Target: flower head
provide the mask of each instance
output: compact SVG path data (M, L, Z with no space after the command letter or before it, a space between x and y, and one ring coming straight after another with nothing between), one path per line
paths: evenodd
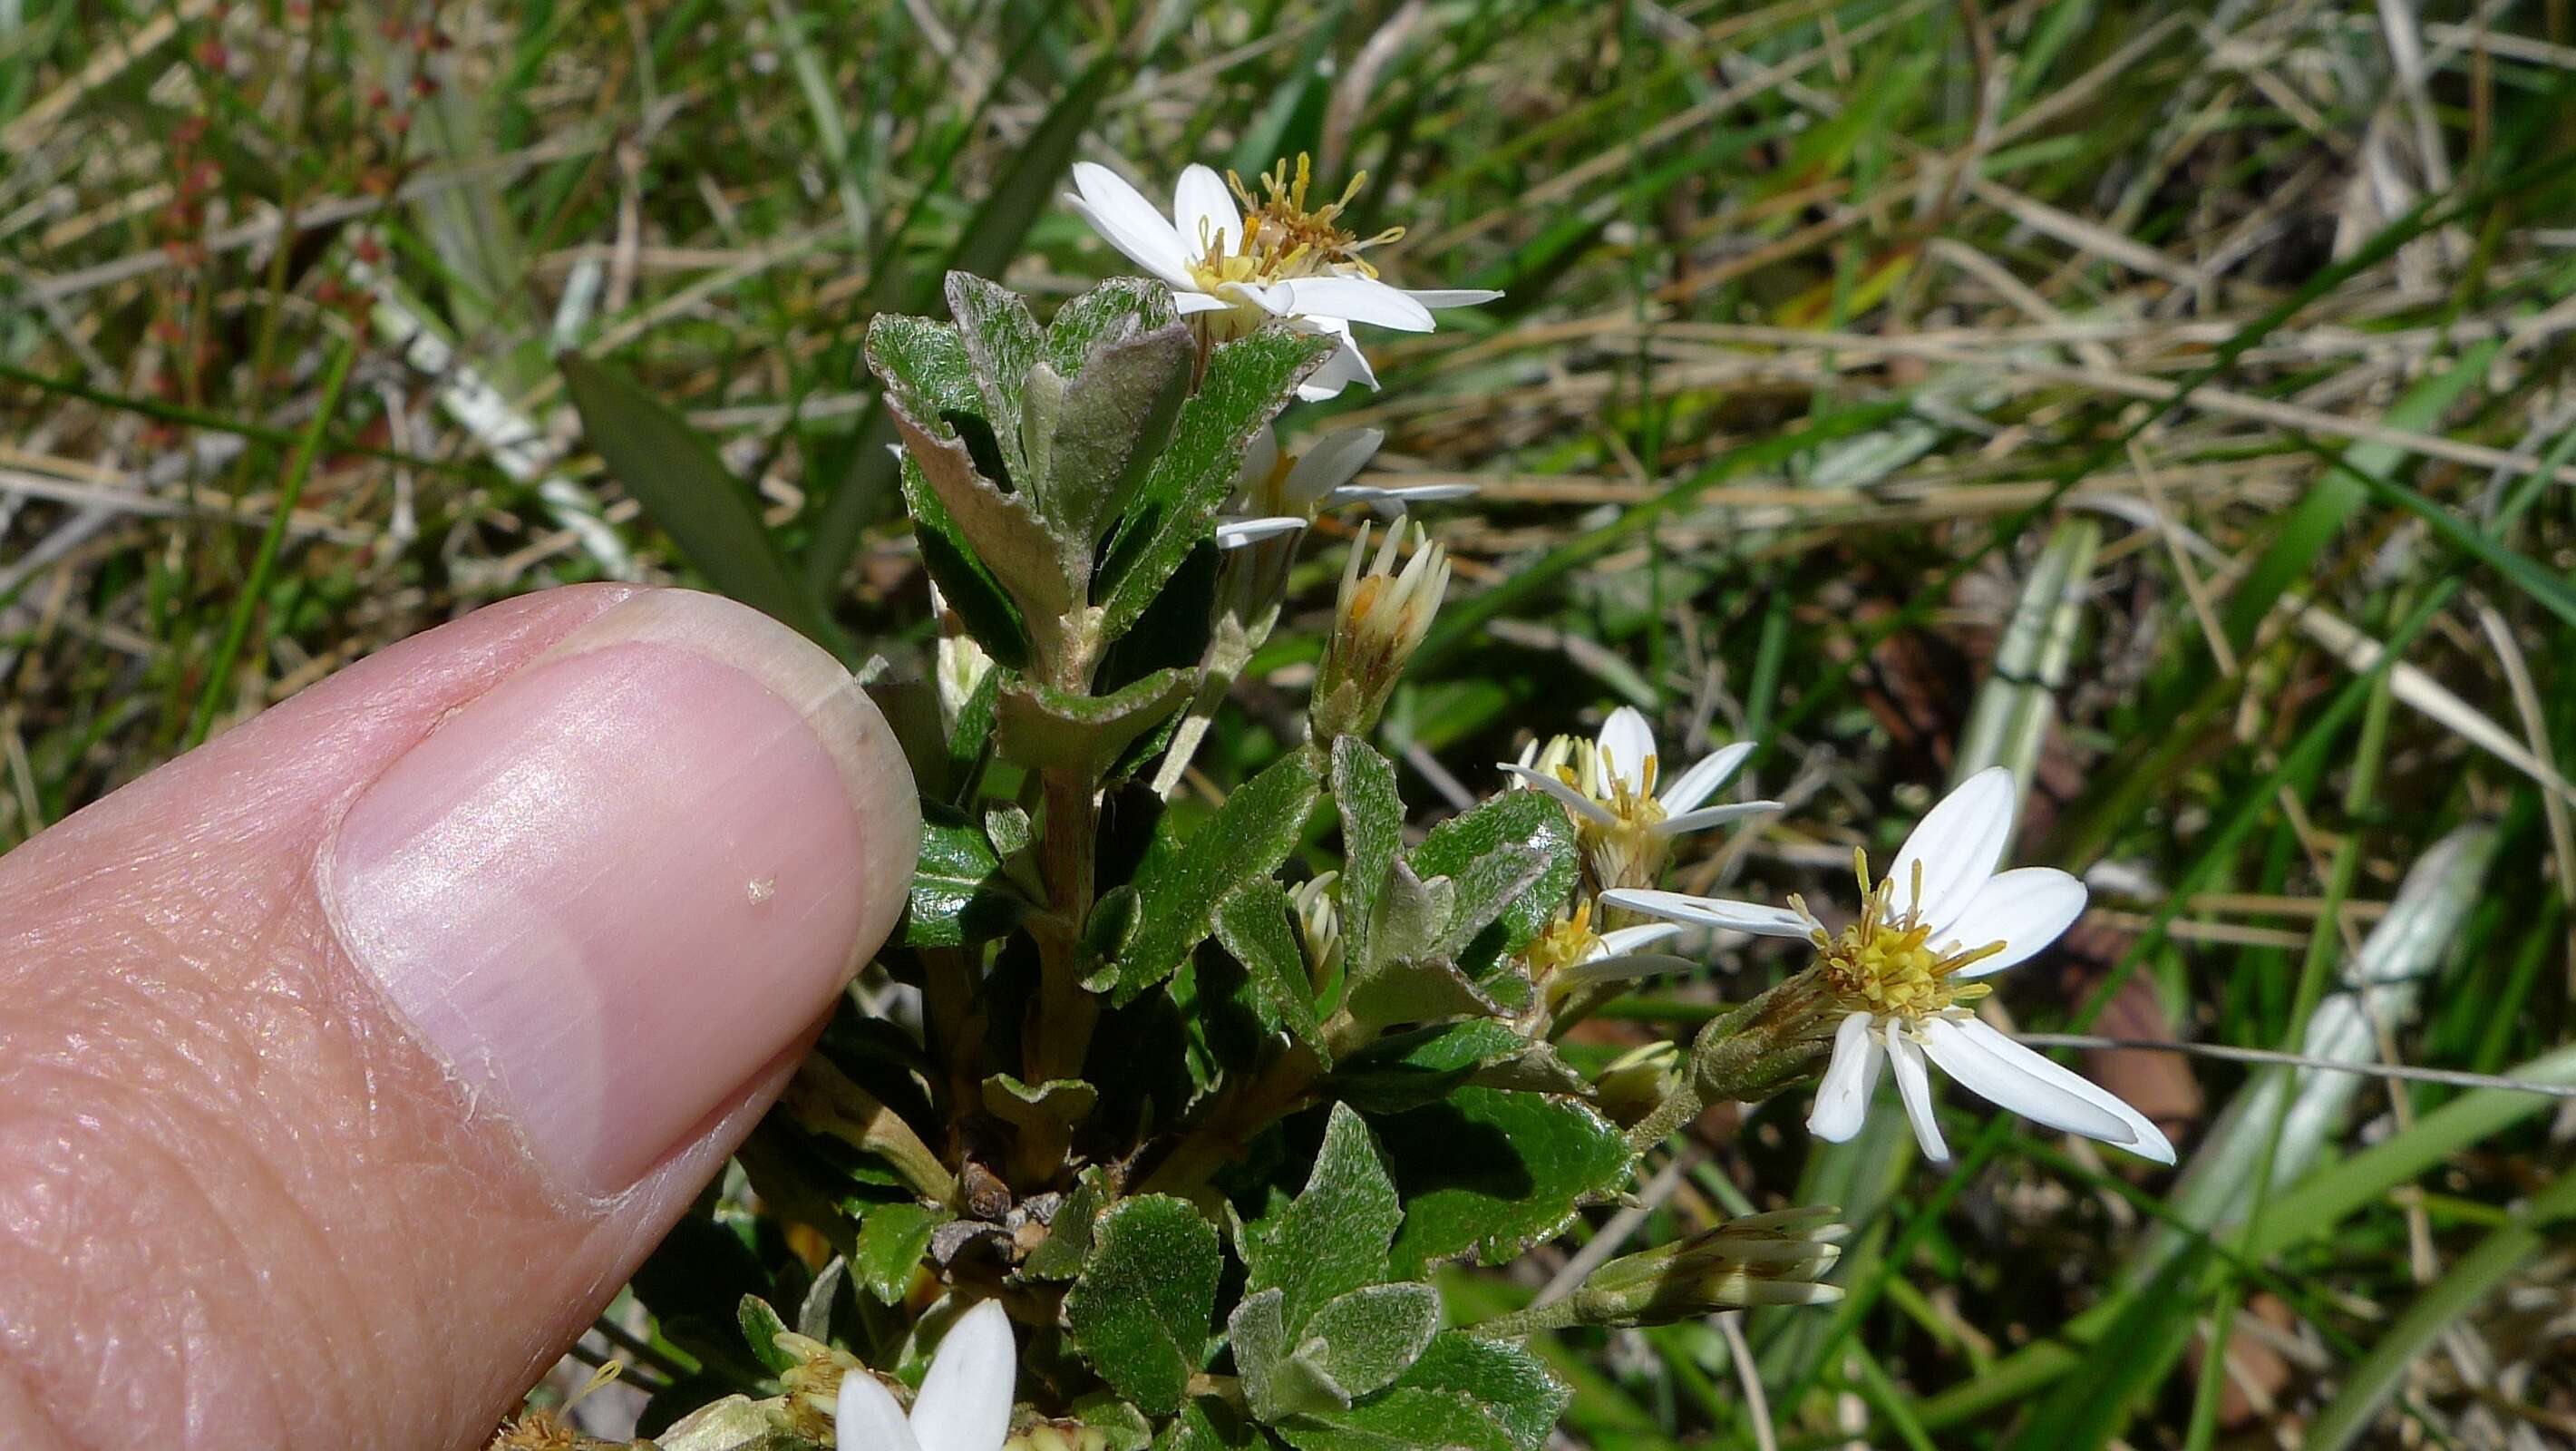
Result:
M1009 1429L1015 1386L1017 1353L1009 1321L999 1302L986 1300L957 1319L940 1345L908 1416L889 1390L867 1370L851 1370L840 1379L835 1430L837 1451L1000 1451Z
M1617 928L1603 933L1595 930L1593 902L1584 901L1536 933L1521 955L1553 1004L1581 983L1620 980L1688 969L1698 965L1690 959L1644 951L1649 946L1681 932L1679 924L1660 922Z
M1559 737L1520 763L1501 763L1500 769L1564 802L1574 819L1585 864L1596 890L1651 887L1660 877L1672 837L1780 809L1780 802L1763 801L1707 806L1702 804L1733 776L1754 748L1748 741L1722 747L1656 789L1663 777L1653 732L1643 715L1630 706L1614 711L1595 740Z
M1364 523L1351 549L1323 659L1319 665L1310 709L1317 739L1328 740L1339 734L1365 734L1375 723L1407 662L1427 635L1451 577L1446 551L1417 524L1411 527L1412 556L1397 569L1398 549L1408 532L1401 526L1388 529L1373 560L1368 558L1370 527Z
M1882 1064L1893 1064L1902 1101L1927 1157L1946 1160L1947 1148L1933 1115L1927 1060L1989 1102L2048 1126L2108 1142L2159 1162L2173 1163L2173 1148L2150 1121L2115 1096L1980 1021L1967 1006L1991 990L1981 979L2028 959L2057 939L2082 914L2088 895L2079 879L2050 867L1996 870L2016 815L2017 794L2010 771L1995 767L1972 777L1934 807L1904 842L1888 875L1873 886L1859 862L1863 902L1858 919L1835 934L1792 897L1793 910L1659 891L1615 891L1604 901L1675 921L1808 940L1817 952L1814 981L1837 1020L1831 1056L1808 1124L1817 1137L1842 1142L1859 1131Z
M1363 238L1343 226L1344 214L1366 178L1360 175L1333 201L1313 192L1310 161L1301 154L1292 173L1287 162L1262 177L1259 199L1236 178L1197 164L1183 169L1168 218L1115 172L1094 163L1075 164L1076 193L1066 199L1112 245L1173 289L1176 309L1193 323L1205 347L1239 337L1274 319L1340 340L1334 356L1299 389L1309 400L1332 397L1355 380L1375 388L1375 376L1352 340L1351 324L1364 323L1417 333L1434 330L1431 309L1488 302L1501 294L1483 289L1407 291L1381 281L1363 253L1403 235L1397 227Z

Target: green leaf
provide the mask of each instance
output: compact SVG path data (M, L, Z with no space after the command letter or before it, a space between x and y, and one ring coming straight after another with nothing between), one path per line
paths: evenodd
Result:
M1506 913L1522 906L1555 866L1548 856L1535 848L1516 844L1500 846L1481 855L1460 870L1446 874L1453 885L1454 905L1436 946L1445 957L1463 957L1468 946ZM1415 871L1424 870L1417 861Z
M745 1294L738 1305L738 1323L755 1359L773 1374L781 1374L800 1363L799 1357L778 1346L777 1337L788 1332L787 1325L770 1304L756 1295Z
M1328 1069L1332 1061L1317 1017L1305 959L1290 925L1291 908L1286 891L1276 882L1265 878L1245 883L1219 905L1214 932L1228 953L1244 966L1254 987L1275 1011L1286 1030Z
M1114 277L1062 304L1047 329L1043 360L1059 375L1069 380L1079 374L1096 351L1104 345L1163 328L1175 320L1171 289L1159 281L1130 277Z
M1109 1384L1150 1414L1169 1415L1180 1407L1189 1378L1204 1362L1222 1257L1216 1229L1186 1200L1156 1195L1123 1200L1100 1218L1083 1272L1065 1299L1064 1312L1071 1341Z
M886 390L887 397L916 419L936 420L985 407L971 357L957 326L922 317L888 313L873 318L864 341L868 364Z
M756 511L751 495L730 473L704 438L682 418L623 375L569 350L559 360L569 396L581 418L586 436L617 479L717 590L778 619L843 657L852 655L852 644L797 578Z
M1347 1408L1350 1397L1323 1377L1312 1362L1289 1353L1289 1336L1281 1320L1284 1292L1274 1287L1245 1296L1228 1320L1228 1336L1249 1407L1257 1417L1270 1424L1300 1413L1317 1413Z
M1137 1407L1106 1392L1096 1391L1076 1399L1070 1408L1075 1421L1104 1434L1107 1442L1106 1451L1144 1451L1153 1443L1153 1425Z
M1023 677L1004 686L998 705L998 748L1005 759L1026 767L1068 770L1095 782L1132 743L1179 709L1195 685L1194 675L1168 667L1148 675L1107 696L1075 695Z
M979 469L965 438L947 423L919 417L889 394L889 409L910 458L972 556L1001 584L1024 617L1058 618L1073 607L1079 588L1079 570L1088 560L1072 561L1061 542L1036 515L1025 497L1003 491Z
M859 1282L883 1304L899 1304L907 1294L935 1230L955 1217L948 1212L906 1200L871 1206L862 1221L850 1265Z
M1113 986L1121 1003L1168 977L1184 957L1211 933L1216 905L1243 883L1272 875L1297 842L1321 787L1311 753L1299 750L1280 759L1234 791L1222 807L1184 845L1167 841L1157 847L1163 866L1140 880L1140 923L1125 955L1090 984L1096 990Z
M1098 1088L1082 1080L1054 1079L1032 1087L1010 1074L994 1074L981 1081L981 1098L986 1111L1016 1127L1072 1125L1088 1115L1099 1099Z
M1461 880L1473 864L1506 845L1533 849L1545 859L1546 867L1459 955L1460 964L1473 974L1521 949L1553 917L1574 887L1578 866L1573 833L1563 808L1542 792L1510 790L1438 825L1408 859L1414 870L1424 877L1444 875Z
M1404 1193L1404 1223L1392 1251L1394 1276L1414 1277L1432 1263L1470 1252L1490 1261L1557 1234L1573 1218L1578 1204L1613 1191L1627 1178L1631 1159L1619 1128L1583 1104L1546 1096L1467 1086L1437 1104L1373 1120Z
M1375 968L1375 918L1388 876L1401 852L1404 812L1393 764L1362 739L1342 735L1332 745L1332 789L1339 814L1346 861L1336 887L1343 931L1345 971L1363 977Z
M1384 1038L1346 1059L1335 1069L1331 1082L1332 1092L1363 1110L1381 1113L1398 1112L1438 1100L1467 1081L1482 1067L1526 1053L1532 1046L1516 1028L1490 1017L1444 1026L1427 1027Z
M1025 668L1031 656L1027 628L1019 608L973 548L928 481L917 460L907 453L899 463L902 491L927 573L974 641L999 664L1014 669Z
M971 272L950 270L945 279L945 294L962 344L971 361L983 418L987 421L1010 469L1010 484L1021 493L1035 494L1022 453L1022 392L1027 375L1038 360L1044 338L1022 299L1014 291Z
M1441 1333L1398 1383L1403 1388L1462 1395L1477 1405L1504 1433L1516 1451L1536 1451L1545 1444L1572 1393L1530 1350L1513 1342L1488 1340L1455 1330Z
M1204 1398L1191 1400L1176 1419L1169 1423L1154 1443L1154 1451L1251 1451L1275 1445L1234 1408L1220 1399Z
M901 942L911 947L951 947L988 940L1008 932L1029 905L1004 877L1001 859L992 849L983 830L953 808L938 802L923 803L919 854L901 930Z
M1351 1399L1362 1398L1386 1387L1421 1356L1439 1327L1440 1299L1437 1291L1426 1283L1379 1284L1351 1291L1319 1307L1306 1324L1296 1355L1310 1364Z
M1506 1009L1486 994L1458 968L1442 956L1407 957L1382 964L1369 977L1352 979L1345 1006L1355 1021L1373 1026L1435 1022L1464 1017L1496 1017Z
M1102 608L1101 639L1114 640L1134 624L1190 549L1211 534L1216 513L1238 482L1240 463L1247 441L1291 400L1295 386L1329 356L1335 340L1272 325L1213 350L1198 389L1183 406L1169 446L1160 453L1115 533L1094 584L1093 597Z
M1275 1288L1283 1291L1282 1324L1285 1336L1297 1337L1318 1307L1351 1291L1388 1280L1389 1249L1406 1214L1368 1125L1348 1105L1334 1104L1308 1180L1296 1198L1269 1218L1243 1227L1238 1248L1247 1271L1245 1295Z
M1040 485L1042 510L1061 530L1087 541L1097 540L1158 459L1183 405L1196 357L1196 345L1187 324L1174 322L1153 331L1101 345L1065 386L1047 453L1049 467Z
M1048 1224L1049 1236L1024 1260L1021 1271L1029 1279L1060 1282L1075 1279L1088 1256L1100 1207L1109 1196L1097 1169L1086 1170L1073 1189L1067 1192Z
M1505 1429L1477 1403L1463 1394L1398 1387L1375 1399L1341 1410L1295 1419L1276 1427L1280 1435L1299 1451L1417 1451L1434 1446L1446 1451L1518 1451Z

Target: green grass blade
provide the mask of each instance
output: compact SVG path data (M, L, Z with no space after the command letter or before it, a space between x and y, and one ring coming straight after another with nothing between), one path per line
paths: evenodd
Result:
M616 477L717 590L788 624L848 660L853 645L794 576L744 488L721 463L712 446L671 409L616 371L568 351L560 360L569 395L582 419L586 435Z

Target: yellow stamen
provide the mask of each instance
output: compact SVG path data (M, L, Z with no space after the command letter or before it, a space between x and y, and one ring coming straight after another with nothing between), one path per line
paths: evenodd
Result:
M1861 891L1860 917L1838 935L1829 934L1817 923L1808 934L1819 955L1819 975L1846 1010L1892 1015L1914 1023L1990 993L1990 983L1953 981L1960 972L2003 951L2006 944L1999 940L1971 948L1931 946L1931 926L1922 919L1923 862L1911 862L1909 903L1901 913L1895 909L1893 879L1871 883L1865 852L1855 848L1854 869ZM1814 922L1801 897L1790 897L1791 907Z

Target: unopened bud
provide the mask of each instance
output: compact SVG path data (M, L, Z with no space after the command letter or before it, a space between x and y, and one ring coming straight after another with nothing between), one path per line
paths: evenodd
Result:
M1341 950L1341 930L1335 888L1339 873L1326 871L1293 889L1290 896L1311 981L1319 991L1339 972Z
M1445 550L1418 525L1411 526L1412 553L1398 570L1399 550L1407 532L1402 525L1389 529L1373 559L1369 559L1369 526L1364 524L1352 549L1339 594L1333 627L1318 672L1309 716L1317 741L1344 734L1363 735L1374 726L1406 664L1427 634L1447 588L1450 572Z
M1671 1094L1676 1084L1681 1055L1679 1046L1667 1040L1638 1046L1615 1060L1594 1080L1597 1107L1624 1129L1643 1121Z
M1841 1298L1841 1288L1816 1282L1836 1263L1847 1227L1831 1221L1838 1211L1830 1207L1811 1207L1743 1217L1668 1245L1612 1261L1593 1274L1577 1292L1584 1322L1609 1325L1659 1325L1727 1309L1764 1305L1829 1303Z

